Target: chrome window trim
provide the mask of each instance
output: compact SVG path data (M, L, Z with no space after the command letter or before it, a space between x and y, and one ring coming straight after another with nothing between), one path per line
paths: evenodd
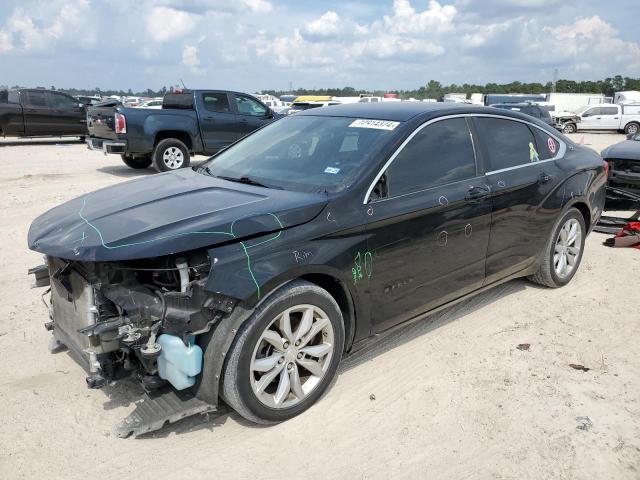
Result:
M481 117L504 119L522 123L538 129L545 134L555 139L559 145L558 152L554 157L536 162L530 162L502 169L484 172L486 176L526 167L557 160L563 157L567 150L567 146L564 141L554 134L529 121L512 117L488 113L462 113L443 116L432 119L418 126L405 140L388 159L374 178L367 190L363 200L363 206L369 203L371 194L375 186L394 160L409 142L424 128L436 122L454 118ZM474 157L476 165L476 174L478 166L475 147L476 147L472 132L469 130L474 151ZM406 194L389 198L397 198Z

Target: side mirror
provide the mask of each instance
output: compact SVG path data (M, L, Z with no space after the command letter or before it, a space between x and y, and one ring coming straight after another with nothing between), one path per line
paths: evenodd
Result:
M271 109L267 107L265 114L265 118L269 119L273 118L274 114L274 113Z

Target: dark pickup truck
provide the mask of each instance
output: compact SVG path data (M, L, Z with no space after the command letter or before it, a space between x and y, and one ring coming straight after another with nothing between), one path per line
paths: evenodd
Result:
M254 97L243 93L215 90L194 90L168 94L164 97L162 109L126 108L115 102L98 104L87 108L87 123L90 136L86 139L89 148L107 153L120 154L125 164L132 168L148 168L152 163L157 171L169 171L189 166L191 154L212 155L251 132L281 117Z
M84 105L69 95L51 90L37 89L12 89L0 92L0 136L27 137L52 136L79 136L83 137L87 135L86 118L86 111Z

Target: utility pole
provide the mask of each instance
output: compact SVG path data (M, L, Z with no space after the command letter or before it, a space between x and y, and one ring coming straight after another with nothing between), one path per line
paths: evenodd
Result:
M552 87L552 93L555 93L556 91L556 86L558 73L558 69L556 68L554 68L554 73Z
M289 81L289 93L293 93L293 88L292 81Z

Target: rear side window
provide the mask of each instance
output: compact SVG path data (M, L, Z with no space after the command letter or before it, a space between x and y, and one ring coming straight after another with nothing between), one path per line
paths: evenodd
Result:
M489 171L499 170L525 164L536 160L535 151L535 139L527 124L515 121L487 117L475 119L479 136L485 144L489 159Z
M465 118L456 118L437 122L420 130L402 150L391 164L387 172L390 196L396 196L422 190L439 185L474 177L476 173L475 158L469 130Z
M27 94L27 99L28 105L32 106L43 107L47 107L47 103L46 99L45 92L41 91L29 91Z
M162 105L163 109L193 109L193 93L189 92L183 92L179 93L169 93L165 95Z
M601 112L600 113L600 114L605 115L614 115L618 114L618 110L617 107L600 107Z
M230 108L227 93L203 93L203 102L205 109L213 112L224 113L230 113Z
M560 147L559 142L549 135L541 130L537 128L532 128L533 131L536 138L537 147L537 151L540 160L544 160L552 158L558 155L559 149Z

